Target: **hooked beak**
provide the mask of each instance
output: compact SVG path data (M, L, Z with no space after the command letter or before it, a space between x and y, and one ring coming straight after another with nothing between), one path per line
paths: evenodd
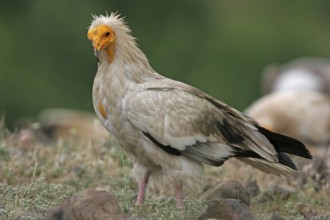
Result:
M114 49L115 35L111 28L105 25L101 25L90 29L87 34L88 39L91 41L94 48L94 54L98 62L100 63L101 58L101 54L107 55L107 59L110 63L113 60L114 56ZM101 52L104 50L104 53Z
M100 62L99 55L100 57L101 50L95 49L94 50L94 54L97 60L97 62Z
M97 60L97 62L100 62L100 55L103 48L103 46L100 42L100 38L99 37L95 37L92 39L94 50L94 54Z
M100 56L101 52L104 47L104 43L102 43L102 39L99 35L99 28L95 28L88 31L88 39L91 40L94 48L94 54L97 60L97 62L100 62Z

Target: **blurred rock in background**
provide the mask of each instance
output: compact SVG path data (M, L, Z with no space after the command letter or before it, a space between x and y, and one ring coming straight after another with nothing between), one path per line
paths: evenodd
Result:
M315 91L301 90L292 90L290 91L280 91L271 93L262 97L254 102L245 112L257 121L260 125L265 127L272 131L291 136L307 144L319 146L324 146L330 143L330 100L327 95Z
M22 150L28 150L34 147L39 142L47 143L53 141L74 139L81 141L96 141L101 143L107 140L111 136L109 134L93 113L78 110L68 109L46 109L39 114L35 119L23 119L17 125L17 131L11 134L13 137L12 139L14 144L18 145Z
M56 139L56 138L77 136L84 139L89 140L101 140L109 137L109 134L93 113L83 111L68 109L48 109L41 112L38 117L38 122L39 120L41 130L49 137Z
M330 60L325 58L307 57L305 58L301 58L295 59L283 65L279 65L273 64L267 66L264 71L262 75L262 85L263 93L268 93L276 91L299 90L312 90L321 92L330 95Z
M246 114L253 118L261 125L273 131L296 138L309 146L314 146L319 147L312 149L312 152L322 156L328 155L330 148L330 60L326 58L310 57L301 57L293 60L283 65L268 65L263 72L261 82L261 86L265 95L253 102L245 111Z

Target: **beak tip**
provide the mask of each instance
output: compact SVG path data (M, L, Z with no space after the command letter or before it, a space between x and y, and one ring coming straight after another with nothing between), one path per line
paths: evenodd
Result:
M96 49L94 49L94 54L98 62L100 62L100 57L99 59L101 51Z

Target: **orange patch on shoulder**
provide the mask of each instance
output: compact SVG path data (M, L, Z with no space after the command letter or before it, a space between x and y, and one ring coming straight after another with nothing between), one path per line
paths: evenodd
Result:
M98 109L101 115L104 119L107 119L107 114L104 107L100 101L98 104Z

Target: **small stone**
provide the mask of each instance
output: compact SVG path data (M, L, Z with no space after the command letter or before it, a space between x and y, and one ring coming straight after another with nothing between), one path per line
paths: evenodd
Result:
M276 197L277 197L284 201L289 199L291 196L295 191L294 189L288 187L274 186L272 189L265 191L256 197L255 202L260 204L274 199Z
M295 207L300 214L304 216L305 219L312 219L313 216L313 219L317 219L316 216L318 216L318 213L311 208L308 204L302 203L301 204L300 202L296 204Z
M111 220L124 220L128 219L122 212L116 199L111 193L104 191L100 191L93 189L87 189L71 197L65 201L57 208L49 212L44 219L47 220L74 220L72 219L87 220L91 219L98 220L108 219Z
M215 199L210 201L209 200L207 210L197 219L199 220L214 219L221 220L254 220L255 218L250 211L247 205L235 199Z
M260 191L259 186L257 184L256 180L251 180L247 182L245 186L245 190L249 193L250 197L254 197L258 195Z
M1 200L0 201L0 212L6 209L5 208L5 207Z
M35 146L36 138L34 131L31 129L23 129L18 133L17 138L17 143L18 145L22 151L28 151L34 148L32 147Z
M294 189L288 187L284 187L276 186L274 189L274 194L279 195L282 200L288 200L295 191Z
M237 181L226 181L228 182L221 183L212 189L211 189L204 193L201 197L202 200L210 200L222 198L225 199L237 199L242 202L246 204L248 207L250 204L250 197L249 193L245 190L241 183Z
M317 183L317 191L320 190L325 187L329 187L330 186L329 181L330 183L330 166L328 160L327 162L328 157L323 157L315 156L312 161L307 161L310 162L301 166L302 173L304 173L316 183Z

